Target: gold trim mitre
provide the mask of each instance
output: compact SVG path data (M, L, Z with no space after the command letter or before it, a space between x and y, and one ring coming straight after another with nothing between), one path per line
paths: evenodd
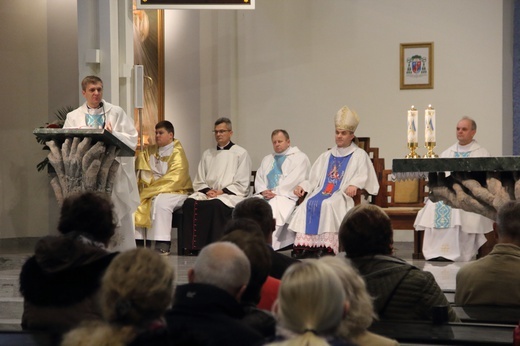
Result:
M343 106L337 113L335 119L335 126L337 129L350 131L355 132L360 121L359 117L355 111L351 110L346 106Z

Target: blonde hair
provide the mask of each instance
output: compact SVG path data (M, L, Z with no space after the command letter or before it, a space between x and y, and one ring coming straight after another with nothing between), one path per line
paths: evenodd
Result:
M174 269L165 259L153 250L144 248L138 248L121 253L112 261L104 275L102 282L101 301L103 315L106 321L126 325L139 325L161 317L170 305L172 300L174 287Z
M300 263L294 264L287 269L282 278L278 298L275 304L275 313L279 321L280 327L286 329L295 336L283 342L272 345L329 345L325 337L334 335L343 318L346 299L344 290L340 280L330 267L316 260L307 260Z
M320 261L331 268L338 276L341 281L346 294L347 300L349 299L350 307L345 319L342 322L338 330L337 335L343 338L349 339L354 338L366 331L373 321L377 317L373 309L373 299L368 293L364 280L357 271L351 264L349 260L345 258L327 256L320 259Z

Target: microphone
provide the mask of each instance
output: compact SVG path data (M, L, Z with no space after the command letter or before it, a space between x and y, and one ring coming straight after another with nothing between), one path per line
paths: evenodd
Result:
M103 101L102 103L101 101L98 108L102 108L103 114L103 129L105 128L106 122L106 115L104 105Z

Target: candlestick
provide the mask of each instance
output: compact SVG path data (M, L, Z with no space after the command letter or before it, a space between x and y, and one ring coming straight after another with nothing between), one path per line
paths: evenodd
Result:
M410 150L409 154L406 155L406 158L418 158L419 156L415 151L418 146L418 112L416 108L412 105L410 109L407 113L407 145Z
M425 146L427 149L427 154L424 155L425 158L430 158L439 157L432 151L436 145L436 140L435 131L436 127L435 120L435 112L434 108L430 104L425 111Z

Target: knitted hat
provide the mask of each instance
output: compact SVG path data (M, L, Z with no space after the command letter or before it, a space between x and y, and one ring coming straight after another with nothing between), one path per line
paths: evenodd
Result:
M335 127L342 130L347 130L352 132L356 132L355 131L359 123L359 118L356 112L351 110L347 106L343 106L337 113L335 119Z

